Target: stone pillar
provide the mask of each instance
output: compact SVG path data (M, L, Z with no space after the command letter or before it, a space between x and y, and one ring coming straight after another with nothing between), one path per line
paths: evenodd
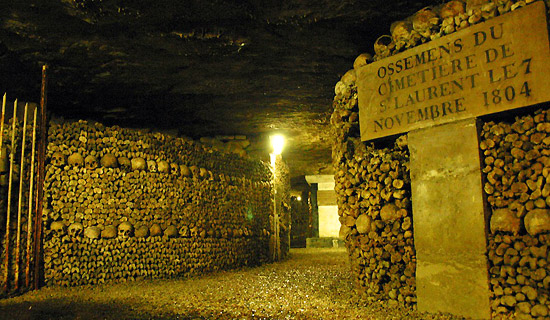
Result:
M477 319L490 319L488 264L486 254L486 214L484 206L479 152L478 133L475 118L409 132L410 165L415 243L417 258L416 280L418 310L425 312L444 312Z
M319 236L319 222L318 205L317 198L318 184L316 183L311 183L310 201L311 205L312 222L311 231L311 237L314 238L318 238Z

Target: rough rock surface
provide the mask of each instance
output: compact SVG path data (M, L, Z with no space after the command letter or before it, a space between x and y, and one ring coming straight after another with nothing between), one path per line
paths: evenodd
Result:
M391 22L408 16L427 4L416 1L309 1L295 0L273 1L165 0L153 1L47 0L15 1L0 1L0 92L7 91L11 97L26 101L38 101L41 64L50 64L49 107L57 115L75 119L87 118L109 124L174 130L193 137L240 134L255 137L260 145L267 144L267 134L275 130L283 131L290 139L286 153L293 176L331 171L328 128L333 86L352 65L356 56L363 52L371 51L375 36L388 28Z

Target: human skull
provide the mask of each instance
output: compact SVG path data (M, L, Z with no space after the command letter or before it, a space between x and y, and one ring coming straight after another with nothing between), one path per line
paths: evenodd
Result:
M167 161L163 160L162 160L158 162L158 172L165 173L169 173L170 171L170 166Z
M439 14L441 18L441 19L445 20L451 18L453 18L461 14L465 13L465 6L463 2L457 0L453 0L446 3L441 6Z
M130 159L129 159L126 157L119 157L118 160L118 162L121 168L126 170L130 170L132 166L131 163Z
M50 228L51 232L53 236L60 237L64 235L65 233L66 226L65 225L62 221L55 221L51 223Z
M356 83L357 78L356 71L355 69L350 69L344 74L340 80L343 84L347 86L351 86Z
M162 229L159 224L153 224L150 229L150 236L154 237L155 236L162 236L163 232Z
M178 164L174 163L170 163L170 173L174 175L179 175L180 171L180 166Z
M157 165L156 161L152 160L148 160L147 163L147 168L149 172L156 172L158 171L157 166Z
M107 153L101 158L100 162L101 166L108 168L115 168L118 166L118 162L116 157L111 153Z
M368 64L368 63L372 61L372 56L368 53L361 53L355 60L353 66L354 69L357 69Z
M392 23L390 27L390 32L392 36L394 43L398 44L403 43L403 45L407 43L410 40L411 36L411 32L413 28L412 24L409 20L405 20L403 21L397 21Z
M190 234L189 227L185 225L180 228L179 233L182 237L186 237L184 238L190 237Z
M88 155L84 160L85 164L85 167L88 169L96 169L98 166L97 158L96 157L92 155Z
M51 158L51 164L58 167L64 166L66 164L65 155L61 152L58 151L58 152L53 153L52 157Z
M181 174L186 177L187 177L191 176L191 172L188 166L187 166L183 164L181 166L180 164L180 168Z
M174 225L170 225L165 229L164 234L170 238L173 238L178 236L178 230Z
M119 224L118 229L118 236L123 238L127 238L131 236L134 230L134 229L131 223L127 221L126 221Z
M374 46L374 50L378 58L385 58L390 56L392 51L395 46L393 42L393 38L389 35L382 35L375 41Z
M82 155L79 153L77 152L70 155L67 160L68 164L72 166L83 166L84 164L84 159Z
M191 170L192 175L194 178L198 178L200 174L200 169L196 166L191 166L190 168L189 166L190 172Z
M104 238L108 239L115 238L117 235L117 229L116 227L112 225L107 225L101 233L101 237Z
M101 231L99 227L95 226L89 226L91 227L87 227L84 231L84 236L90 239L97 239L100 237L101 233Z
M429 38L433 32L433 28L439 25L439 18L435 12L433 11L431 7L425 7L414 14L412 24L414 30L424 37Z
M143 225L140 226L136 228L134 233L135 237L140 238L144 238L148 236L149 234L149 229L147 226Z
M76 222L69 225L68 230L68 234L73 238L79 237L82 236L83 230L84 229L82 224L78 222Z
M147 165L145 160L144 159L140 157L136 157L136 158L131 159L131 166L132 170L145 170Z

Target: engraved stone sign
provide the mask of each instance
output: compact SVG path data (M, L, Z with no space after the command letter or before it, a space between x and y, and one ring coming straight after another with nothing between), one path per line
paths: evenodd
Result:
M545 7L541 0L525 7L387 58L359 68L357 74L361 137L364 141L430 126L550 101L550 54Z

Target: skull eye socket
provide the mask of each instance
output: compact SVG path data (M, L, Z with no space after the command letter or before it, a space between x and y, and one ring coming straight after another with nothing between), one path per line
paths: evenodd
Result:
M73 237L77 237L81 235L83 231L83 227L82 224L78 223L74 223L69 226L68 231L69 235Z

